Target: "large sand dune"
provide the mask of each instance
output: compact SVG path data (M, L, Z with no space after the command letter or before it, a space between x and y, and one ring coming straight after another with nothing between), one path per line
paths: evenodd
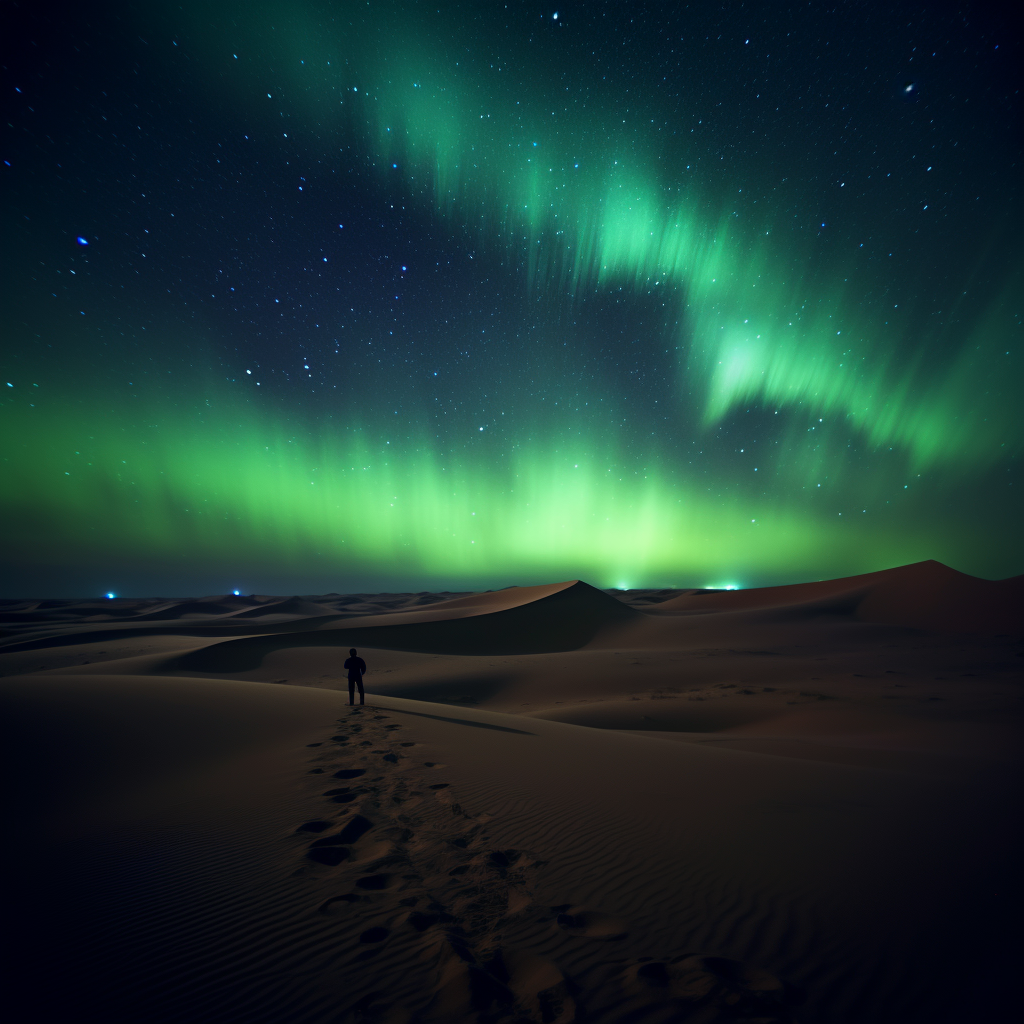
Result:
M979 581L930 562L850 579L741 592L600 592L580 581L470 595L349 595L98 602L5 602L0 667L13 830L6 848L13 888L9 988L22 1020L269 1021L801 1021L805 1024L1001 1020L1015 999L1020 905L1017 815L1021 704L1022 580ZM367 707L348 708L340 664L352 645L368 660Z
M771 588L683 594L656 606L659 612L719 612L725 610L783 608L808 609L816 606L823 611L846 612L861 620L933 629L988 633L1021 633L1021 612L1024 601L1024 575L1000 581L983 580L961 573L935 561L928 561L849 578Z

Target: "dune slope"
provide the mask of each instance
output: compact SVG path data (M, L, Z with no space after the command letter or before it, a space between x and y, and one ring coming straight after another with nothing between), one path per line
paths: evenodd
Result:
M165 664L163 671L234 672L257 666L268 653L286 647L330 646L384 648L394 650L481 656L575 650L585 645L604 629L637 621L641 614L583 582L576 581L549 587L516 588L484 595L477 601L466 599L435 605L427 609L332 622L319 626L315 632L293 632L285 636L248 637L224 642L174 659Z
M41 771L18 774L23 838L13 850L19 885L13 975L40 1019L247 1020L589 1021L734 1020L829 1022L981 1019L1006 961L1013 923L985 895L1012 875L1005 822L989 812L1009 794L995 786L980 806L965 787L936 786L913 776L702 748L511 716L387 698L350 710L335 692L219 680L56 675L8 679L0 689L5 721L20 725L4 748L22 766L47 742Z
M822 611L850 614L861 620L927 629L1019 634L1022 630L1021 609L1024 604L1024 575L996 581L978 579L931 560L853 577L778 587L686 594L669 599L651 609L660 613L693 613L778 608L801 605L815 605Z

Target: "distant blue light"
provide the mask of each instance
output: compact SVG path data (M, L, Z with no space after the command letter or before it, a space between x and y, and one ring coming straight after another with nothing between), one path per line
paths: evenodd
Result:
M240 596L240 591L236 589L232 592L234 596Z
M111 592L109 592L105 595L107 599L114 599L116 595Z
M87 239L79 235L76 239L77 244L80 246L85 247L89 245L89 243Z

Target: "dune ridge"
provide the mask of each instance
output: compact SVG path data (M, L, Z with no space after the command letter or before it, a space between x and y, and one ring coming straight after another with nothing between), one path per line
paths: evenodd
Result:
M316 632L294 632L285 637L239 638L176 657L164 666L164 671L231 671L256 666L269 651L289 647L325 646L382 648L427 653L456 653L470 656L539 653L574 650L583 646L606 628L636 622L642 614L579 580L542 587L516 588L438 604L425 609L317 624Z
M841 579L776 587L681 594L650 609L660 613L699 613L817 605L821 609L847 613L861 620L930 629L1019 633L1024 629L1020 611L1024 603L1024 575L993 581L963 574L939 562L931 560Z

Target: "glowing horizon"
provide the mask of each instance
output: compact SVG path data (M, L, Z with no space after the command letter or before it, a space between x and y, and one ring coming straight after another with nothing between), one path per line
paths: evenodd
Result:
M168 6L135 15L140 38L163 40L131 94L138 109L157 102L135 191L100 201L92 222L65 178L19 178L23 259L11 278L12 352L0 406L7 484L0 502L19 588L64 566L105 594L191 572L232 585L251 579L335 579L493 585L578 577L601 587L698 586L706 579L781 582L855 574L933 557L974 575L1005 576L1024 569L1013 475L1024 448L1019 305L1024 259L1011 222L979 217L987 175L1013 182L1010 149L988 169L965 142L976 123L870 91L845 95L874 148L848 145L845 124L823 100L807 131L784 96L802 80L799 54L785 56L772 106L733 84L789 43L714 37L696 12L678 12L680 43L649 42L668 71L658 78L611 47L622 33L578 12L537 26L520 11L464 22L408 5L324 5L311 2ZM86 180L133 180L118 132L101 166L72 164ZM71 227L40 229L55 188ZM924 160L927 139L954 140ZM195 175L165 156L181 150ZM694 68L717 67L720 84Z

